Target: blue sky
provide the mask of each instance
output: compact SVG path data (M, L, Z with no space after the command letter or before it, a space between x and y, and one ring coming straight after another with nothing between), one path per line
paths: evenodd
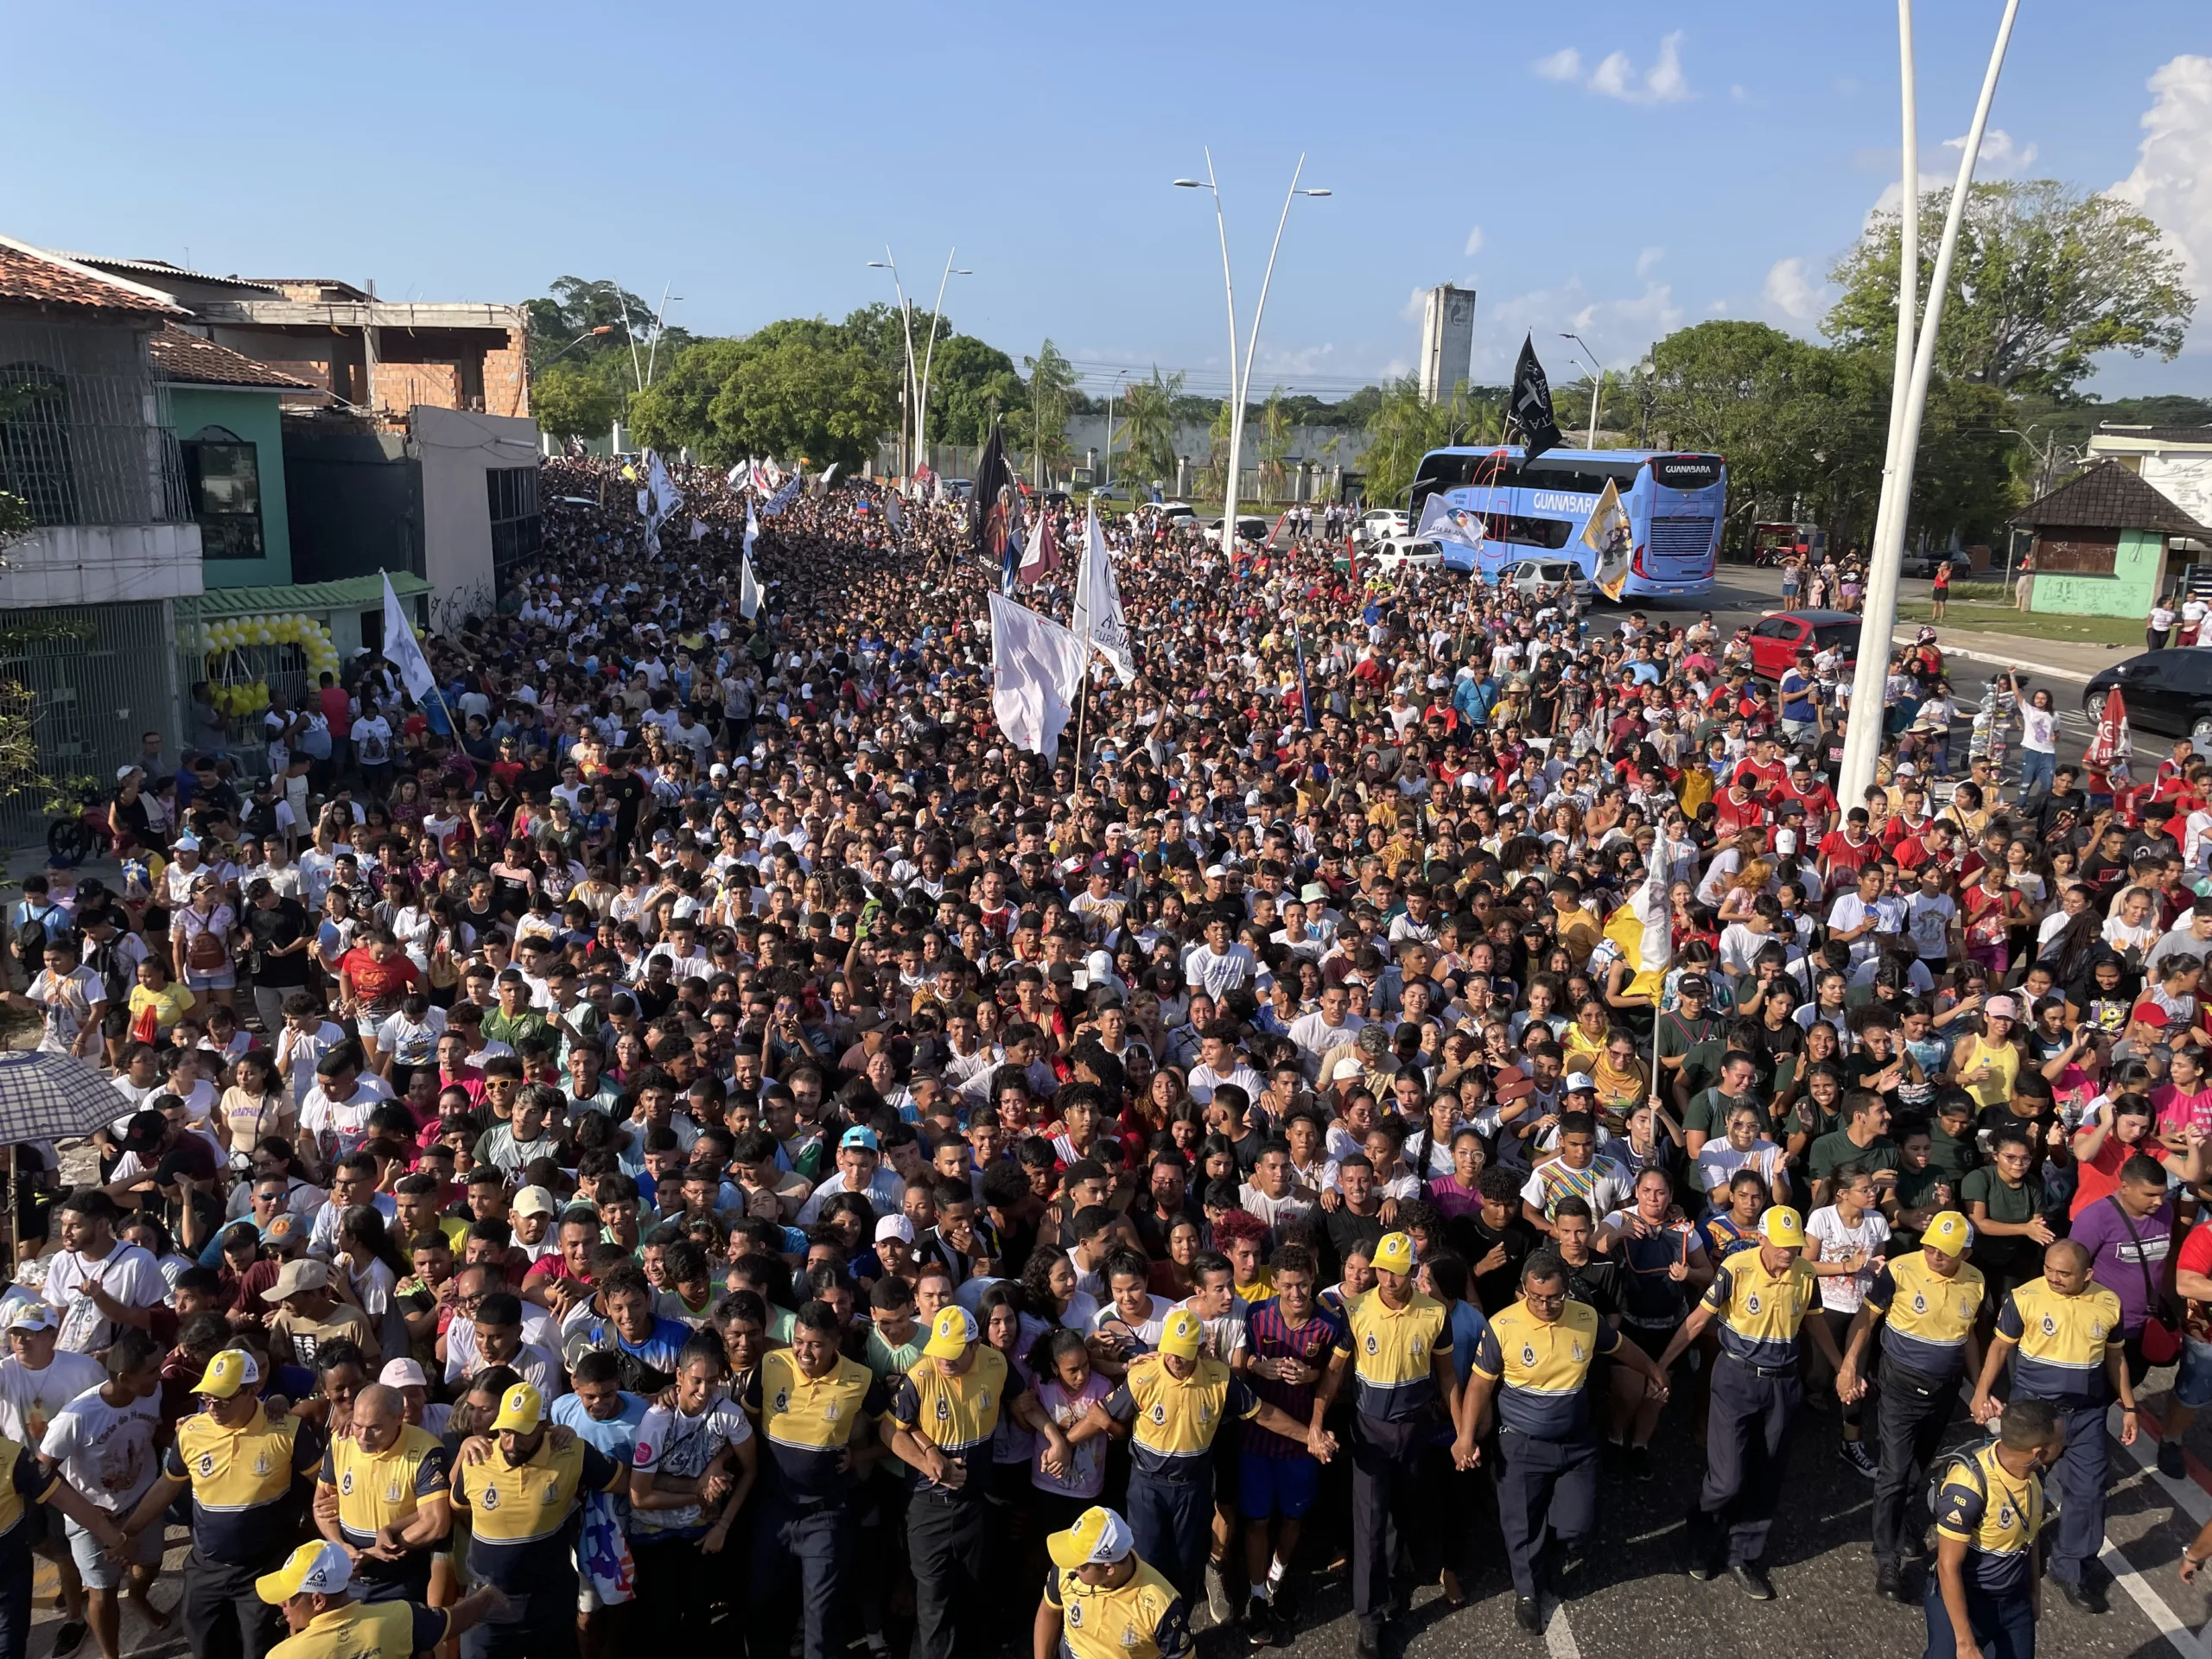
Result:
M1560 380L1574 372L1558 329L1579 331L1609 366L1632 363L1655 336L1714 315L1816 332L1826 270L1898 172L1894 9L1878 0L1461 8L1374 5L732 7L677 0L655 8L447 5L10 8L10 57L38 67L0 99L0 231L44 245L265 275L372 277L390 297L521 300L563 273L611 276L653 298L672 283L671 321L718 334L890 297L885 273L864 268L890 243L912 289L932 290L950 245L975 276L953 278L947 315L1019 357L1048 334L1102 386L1120 366L1185 369L1194 391L1225 387L1227 356L1217 240L1205 194L1168 187L1214 153L1246 318L1294 163L1334 196L1295 204L1264 320L1254 389L1280 382L1332 395L1414 361L1421 289L1451 280L1478 289L1476 374L1501 378L1526 328ZM1982 171L2128 188L2193 256L2195 283L2212 301L2212 16L2201 0L2130 0L2095 26L2046 4L2022 8ZM1948 176L2001 7L1993 0L1924 0L1918 8L1923 168ZM2173 365L2110 361L2094 391L2212 392L2212 314Z

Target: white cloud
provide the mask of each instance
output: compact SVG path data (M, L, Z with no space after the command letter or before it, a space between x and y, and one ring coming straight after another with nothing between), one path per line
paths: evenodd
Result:
M2190 284L2201 294L2212 293L2212 56L2183 54L2173 58L2154 73L2146 85L2156 97L2140 121L2145 132L2135 168L2111 193L2140 209L2172 238L2187 264Z
M1539 356L1567 378L1586 371L1567 369L1568 345L1558 337L1563 330L1580 334L1606 368L1621 372L1634 366L1653 341L1682 325L1687 316L1666 283L1647 283L1641 294L1625 297L1592 299L1577 279L1556 289L1535 290L1502 300L1478 321L1474 365L1478 377L1502 382L1509 376L1524 334L1533 335Z
M1408 300L1402 308L1402 316L1409 322L1420 323L1424 317L1429 289L1418 286L1411 291Z
M1777 261L1768 272L1762 288L1762 299L1769 312L1796 324L1809 324L1825 306L1827 297L1827 286L1813 279L1804 257L1793 257Z
M1707 315L1713 316L1724 315L1729 309L1729 302L1725 299L1719 299L1709 302L1706 308Z
M1680 49L1684 35L1679 29L1662 37L1656 59L1648 69L1639 71L1625 50L1616 50L1605 56L1585 79L1581 54L1572 46L1540 60L1533 67L1540 79L1583 85L1590 92L1637 105L1648 106L1686 100L1694 96L1681 64Z
M1986 128L1975 167L1975 179L1987 181L2017 176L2032 165L2039 152L2034 142L2018 143L2005 129ZM1923 198L1931 193L1947 191L1955 184L1959 155L1964 151L1966 134L1945 140L1936 150L1923 155L1917 175L1917 189ZM1883 163L1892 175L1869 213L1875 214L1896 212L1902 199L1902 182L1895 179L1897 152L1891 151Z
M1732 84L1729 90L1729 95L1732 100L1739 104L1751 102L1751 94L1746 87L1740 84Z
M1470 230L1463 251L1465 256L1471 257L1479 253L1484 245L1484 235L1481 226L1478 224Z
M1256 358L1255 390L1262 379L1308 378L1321 372L1335 351L1332 342L1295 349L1262 346Z
M1645 247L1642 250L1636 262L1635 269L1637 277L1643 277L1659 263L1665 257L1666 250L1663 246L1654 245Z
M1409 360L1401 357L1394 357L1383 365L1379 372L1380 378L1386 379L1400 378L1413 372L1413 365Z
M1582 60L1576 48L1567 47L1537 61L1534 66L1535 73L1541 78L1558 81L1572 82L1580 80L1582 73Z

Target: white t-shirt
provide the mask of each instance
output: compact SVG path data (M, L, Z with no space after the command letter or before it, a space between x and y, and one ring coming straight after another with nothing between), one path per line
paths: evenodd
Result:
M1865 1265L1853 1275L1823 1277L1818 1281L1823 1307L1838 1313L1855 1313L1864 1303L1865 1294L1880 1268L1880 1248L1891 1236L1890 1225L1876 1210L1864 1211L1856 1225L1846 1226L1834 1205L1815 1210L1805 1223L1808 1237L1820 1242L1821 1259L1832 1262L1864 1250L1868 1258Z
M2024 705L2019 711L2023 724L2022 749L2046 753L2056 752L2056 715L2053 711Z
M669 1405L649 1408L639 1427L632 1465L634 1470L685 1479L697 1479L726 1446L742 1444L753 1436L745 1410L726 1397L716 1396L696 1415ZM651 1534L709 1524L704 1505L696 1503L677 1509L632 1510L629 1524L632 1534Z
M1906 896L1907 931L1917 956L1924 961L1941 961L1948 956L1949 927L1957 908L1955 901L1947 893L1929 894L1916 891Z
M63 1407L36 1445L40 1455L56 1463L69 1484L99 1507L111 1513L128 1514L153 1483L159 1466L154 1439L161 1427L156 1395L119 1407L108 1404L97 1383Z
M42 1370L33 1370L14 1357L0 1362L0 1433L28 1447L38 1447L53 1420L73 1401L87 1389L98 1389L107 1381L105 1366L86 1354L57 1348L49 1364Z
M392 728L381 715L371 715L354 721L351 733L359 762L364 765L381 765L389 762Z
M141 1247L118 1243L105 1257L90 1261L80 1253L65 1249L52 1257L44 1291L46 1300L61 1313L60 1348L73 1353L89 1354L106 1349L116 1335L115 1323L102 1313L88 1292L90 1287L99 1286L114 1301L131 1308L149 1308L164 1302L168 1289L153 1256Z

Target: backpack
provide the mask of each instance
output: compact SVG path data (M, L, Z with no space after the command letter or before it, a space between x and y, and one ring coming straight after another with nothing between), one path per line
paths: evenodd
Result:
M1977 1451L1954 1452L1940 1460L1931 1468L1924 1498L1927 1511L1932 1516L1940 1516L1940 1501L1942 1490L1950 1482L1955 1471L1964 1471L1968 1484L1986 1500L1987 1493L1986 1477L1980 1463Z
M27 899L18 904L19 915L12 930L10 944L19 962L34 977L42 966L43 953L50 939L64 931L59 925L62 913L59 906L49 904L42 912L33 912Z

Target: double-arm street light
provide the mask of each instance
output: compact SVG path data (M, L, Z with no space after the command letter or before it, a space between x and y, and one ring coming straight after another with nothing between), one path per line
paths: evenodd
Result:
M951 262L957 250L950 251L931 315L923 359L918 369L912 339L910 303L906 297L893 253L887 245L885 262L868 261L868 269L886 269L891 273L899 300L905 345L907 420L902 428L902 446L911 439L911 447L902 461L902 471L911 477L915 460L926 464L926 415L935 335L945 288L951 275L972 276L972 270L954 268Z
M1586 448L1593 450L1602 392L1605 372L1589 346L1577 334L1561 331L1560 338L1572 342L1580 350L1584 359L1592 368L1592 400Z
M1325 197L1333 194L1329 188L1300 188L1305 155L1300 156L1282 208L1240 368L1233 283L1222 205L1209 148L1206 151L1207 174L1205 179L1178 179L1172 181L1176 188L1208 189L1213 195L1224 266L1230 349L1230 420L1221 546L1224 554L1234 553L1242 438L1252 360L1272 272L1292 201L1299 196Z

